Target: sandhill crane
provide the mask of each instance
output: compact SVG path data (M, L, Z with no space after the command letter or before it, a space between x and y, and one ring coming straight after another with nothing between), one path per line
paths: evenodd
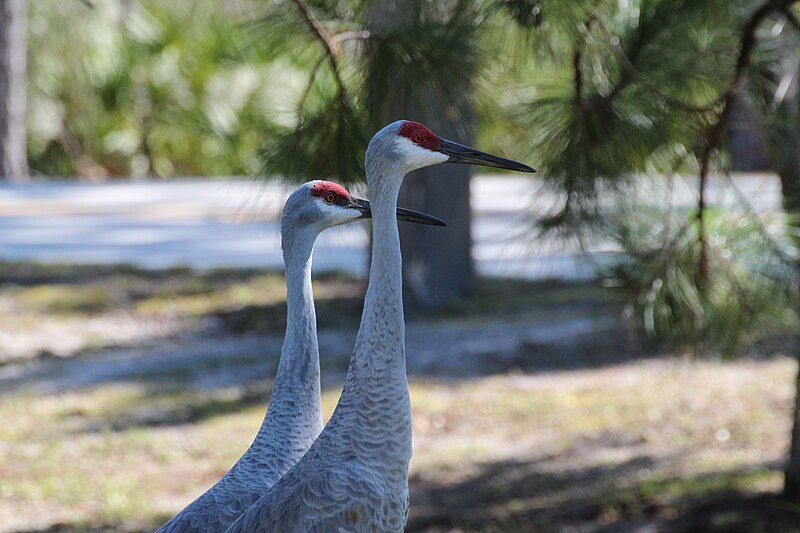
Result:
M371 268L360 328L340 400L328 424L303 458L276 484L228 529L229 533L280 533L401 532L405 527L408 508L408 467L411 454L411 415L405 363L400 244L395 212L399 190L406 172L448 161L484 165L533 173L533 168L439 138L423 125L413 121L397 121L380 130L370 142L366 154L367 178L373 213L373 244Z
M311 261L314 244L320 232L328 228L371 216L369 203L365 200L354 198L341 185L324 181L312 181L299 187L286 201L281 220L281 234L287 284L287 320L286 333L270 403L259 432L250 447L224 477L161 528L158 533L223 531L301 458L323 428L320 400L320 375L316 321L311 282ZM398 219L441 226L446 224L434 217L399 208Z

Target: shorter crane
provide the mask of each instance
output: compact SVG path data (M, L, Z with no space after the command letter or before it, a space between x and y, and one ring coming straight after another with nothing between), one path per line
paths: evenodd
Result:
M281 235L287 283L287 328L270 404L257 436L249 448L224 477L159 529L157 533L201 532L205 533L225 531L241 513L254 503L287 471L301 458L319 434L323 426L320 399L320 372L316 319L311 280L312 251L318 235L327 228L372 217L369 201L353 197L341 185L319 180L303 184L289 196L284 207L281 222ZM399 220L441 226L447 225L438 218L398 207L396 213Z

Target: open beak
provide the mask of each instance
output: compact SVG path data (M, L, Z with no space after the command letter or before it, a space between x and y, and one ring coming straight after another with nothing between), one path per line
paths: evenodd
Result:
M445 222L436 217L404 208L397 207L397 216L398 220L421 224L440 226L447 226ZM357 198L352 198L349 207L359 210L361 214L360 218L371 218L372 216L370 205L368 200Z
M537 171L529 166L512 160L493 155L445 139L441 139L441 146L437 151L449 156L448 162L455 163L479 165L530 173L534 173Z

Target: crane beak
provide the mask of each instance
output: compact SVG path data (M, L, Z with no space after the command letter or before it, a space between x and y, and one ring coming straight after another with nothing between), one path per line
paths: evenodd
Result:
M537 171L529 166L512 160L489 154L445 139L441 139L441 146L437 151L449 156L448 162L455 163L479 165L530 173L534 173Z
M421 224L439 226L446 226L447 224L439 218L423 213L399 207L397 209L397 216L398 220ZM371 218L372 214L369 201L358 198L352 198L349 207L360 211L362 215L358 218Z
M447 224L442 220L434 216L423 213L400 207L397 207L397 216L398 220L421 224L437 226L447 226Z

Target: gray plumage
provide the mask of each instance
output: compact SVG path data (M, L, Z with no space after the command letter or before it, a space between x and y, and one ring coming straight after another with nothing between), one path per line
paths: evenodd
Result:
M374 222L371 270L361 323L342 394L330 421L302 459L228 529L228 533L398 533L404 530L408 512L408 467L412 452L410 403L405 366L404 326L402 299L402 267L396 210L398 194L405 174L416 169L448 161L465 164L476 164L526 172L536 172L531 167L440 138L422 124L398 120L379 131L369 143L365 161Z
M362 213L347 207L325 205L322 199L310 194L317 181L303 184L286 201L281 220L281 233L287 283L287 325L285 338L269 407L258 433L250 447L222 479L159 529L157 533L204 532L223 532L243 512L254 503L303 456L322 429L319 358L315 312L311 281L311 259L315 241L320 232L329 227L356 220Z
M373 244L371 268L361 323L341 398L328 424L303 458L266 494L250 508L227 531L231 533L358 532L399 532L404 529L408 510L408 467L412 452L410 402L406 375L402 297L401 256L396 214L397 197L405 174L414 169L446 161L447 156L415 145L399 134L404 121L398 121L384 128L372 138L366 154L367 178L373 213Z

